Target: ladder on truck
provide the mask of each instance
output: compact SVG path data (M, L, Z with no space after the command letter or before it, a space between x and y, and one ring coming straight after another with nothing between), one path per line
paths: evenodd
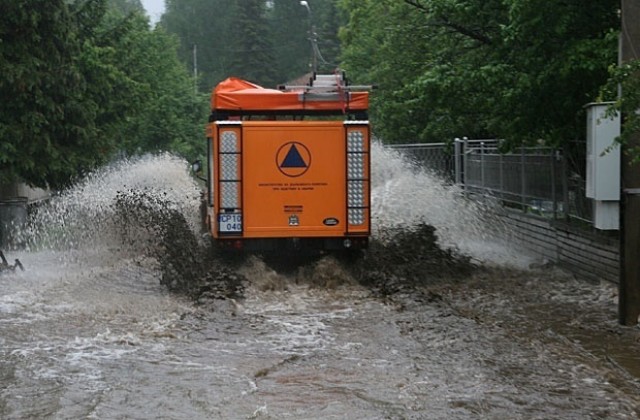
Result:
M307 85L286 84L278 86L278 89L285 92L299 92L303 95L305 100L326 100L347 99L350 92L355 92L370 91L374 89L376 85L351 85L346 77L345 72L341 71L331 74L312 74L309 78Z
M374 89L375 85L351 85L343 71L338 71L333 74L314 74L309 78L309 82L305 85L292 85L286 84L278 86L278 89L284 92L301 92L309 94L336 94L352 92L370 91Z

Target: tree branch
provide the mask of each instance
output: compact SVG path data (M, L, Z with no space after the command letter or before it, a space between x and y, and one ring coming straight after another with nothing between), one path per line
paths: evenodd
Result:
M492 39L480 31L471 29L453 22L446 16L441 16L436 19L438 24L452 29L458 33L477 41L484 45L492 45ZM431 11L419 0L404 0L405 3L427 14Z

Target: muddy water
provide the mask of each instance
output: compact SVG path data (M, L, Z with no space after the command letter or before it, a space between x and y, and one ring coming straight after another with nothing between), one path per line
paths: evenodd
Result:
M0 277L0 418L39 418L202 418L382 419L427 418L635 418L640 417L639 330L615 325L616 287L606 284L588 284L551 267L521 270L534 260L495 239L487 221L488 209L464 202L454 190L407 166L398 155L376 148L374 190L375 244L362 261L353 263L329 257L276 271L255 256L229 265L214 255L206 265L197 260L211 254L197 233L197 188L187 175L185 162L167 155L120 163L95 174L39 212L27 236L28 251L10 252L28 268L24 273ZM178 214L184 218L167 225Z

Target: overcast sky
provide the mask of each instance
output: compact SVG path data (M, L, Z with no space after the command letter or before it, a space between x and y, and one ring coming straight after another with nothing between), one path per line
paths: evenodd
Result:
M141 0L143 5L151 19L152 24L155 24L159 19L161 15L164 11L164 0Z

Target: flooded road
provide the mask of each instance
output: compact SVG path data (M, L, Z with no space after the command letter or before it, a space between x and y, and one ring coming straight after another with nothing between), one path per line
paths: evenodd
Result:
M616 325L616 286L588 283L552 267L528 268L534 259L491 240L473 204L459 202L455 192L410 169L396 156L377 149L378 179L374 185L374 214L378 220L375 245L359 264L326 257L295 268L275 269L254 256L227 266L219 259L204 267L187 258L196 251L187 246L206 247L199 236L185 231L163 241L160 237L171 233L155 215L144 227L135 221L153 212L184 215L182 227L196 233L198 194L181 161L167 155L121 164L94 175L43 210L31 228L27 251L11 251L9 258L20 258L27 271L0 277L0 418L15 419L45 418L290 419L589 418L639 418L640 410L640 330ZM181 288L181 278L202 271L197 287ZM177 259L169 267L163 256Z

